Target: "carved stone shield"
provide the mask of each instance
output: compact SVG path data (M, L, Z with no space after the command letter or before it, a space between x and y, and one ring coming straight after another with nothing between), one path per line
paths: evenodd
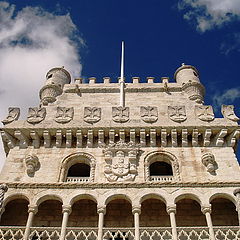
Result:
M206 106L200 105L199 106L195 106L195 111L196 115L200 120L205 121L210 121L214 120L214 115L212 106L210 105Z
M176 122L182 122L186 120L187 118L186 113L185 106L168 106L168 114L170 119Z
M123 123L123 122L127 122L129 119L129 107L113 107L112 109L112 113L113 121Z
M32 124L38 123L44 120L46 116L46 108L40 108L36 107L34 108L29 108L27 120L30 123L34 123Z
M69 108L65 107L57 107L57 113L55 119L56 122L61 123L65 123L70 122L73 118L74 111L73 107Z
M235 114L234 110L234 106L232 105L222 105L221 109L222 115L223 113L224 118L226 118L233 121L239 121L239 119Z
M151 123L156 122L158 118L158 114L157 107L153 107L149 106L146 107L142 106L141 105L140 110L141 117L144 122Z
M4 125L12 122L18 120L18 119L20 115L20 108L17 108L11 107L9 108L8 109L8 115L2 122Z
M84 110L84 121L90 123L94 123L98 122L101 118L101 108L93 107L85 107Z

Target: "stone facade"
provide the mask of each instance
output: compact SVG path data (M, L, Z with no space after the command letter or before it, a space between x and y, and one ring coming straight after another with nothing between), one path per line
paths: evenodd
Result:
M234 196L233 192L240 184L240 171L235 152L240 130L233 106L222 105L223 118L215 118L212 106L204 106L204 88L199 79L199 73L193 66L183 65L175 73L176 82L168 83L168 78L163 78L161 82L154 82L154 78L148 78L148 83L140 83L138 78L133 78L132 83L124 83L124 106L119 105L120 94L119 83L111 83L109 78L104 78L104 83L97 83L95 78L89 79L89 85L77 79L72 84L70 75L64 68L54 68L48 72L45 86L40 91L40 106L29 108L29 114L26 120L18 120L20 109L11 108L2 128L1 133L7 157L0 178L0 182L7 184L9 189L5 194L2 212L2 225L18 225L8 220L14 214L12 210L6 211L15 200L21 206L25 200L29 205L29 215L24 237L39 235L35 230L30 231L30 227L62 227L58 237L63 240L66 234L78 238L75 232L66 232L66 224L70 227L98 227L98 236L99 240L104 236L108 239L127 238L122 232L113 237L113 230L104 232L102 228L135 227L134 234L136 240L143 239L144 233L139 232L139 227L171 227L170 235L175 240L180 233L173 224L177 221L177 227L192 226L204 226L209 228L208 235L214 240L213 231L208 213L214 208L213 222L219 225L238 225L237 213L233 206L240 212L240 197ZM81 168L70 174L69 169L77 164L89 166L90 170L82 175ZM151 164L158 162L157 174L151 172ZM225 212L219 211L223 206L230 210ZM229 221L224 222L225 216L231 216ZM22 217L19 225L26 225ZM75 175L78 170L81 175ZM166 174L165 170L171 173Z

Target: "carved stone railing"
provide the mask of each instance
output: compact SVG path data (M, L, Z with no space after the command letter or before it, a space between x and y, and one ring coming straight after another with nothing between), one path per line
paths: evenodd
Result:
M150 181L158 182L173 181L174 177L172 176L150 176Z
M3 226L5 227L0 227L0 239L3 240L9 240L7 239L16 240L21 240L23 237L25 229L25 227L21 226L22 227L18 226Z
M164 240L171 240L172 238L172 232L171 227L140 227L140 240L157 240L155 239Z
M134 228L104 228L103 231L103 235L102 239L105 240L120 240L118 239L125 240L134 240Z
M91 228L78 227L74 228L74 227L69 228L71 227L67 228L66 235L65 239L68 240L97 240L98 228L91 227Z
M210 238L209 234L209 230L208 227L177 227L178 237L179 240L209 240Z
M232 240L236 240L240 239L240 227L238 226L222 226L218 227L213 227L214 229L215 236L216 240L220 240L224 239L225 240L225 239L230 240L230 239Z
M90 181L90 177L67 177L66 182L89 182Z
M31 230L29 238L29 240L59 240L60 236L61 228L59 227L32 227Z

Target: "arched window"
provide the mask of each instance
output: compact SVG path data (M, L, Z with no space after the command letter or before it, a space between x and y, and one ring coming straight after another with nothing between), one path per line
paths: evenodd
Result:
M84 153L75 153L70 155L63 159L60 173L59 177L59 181L72 182L92 182L94 181L95 171L95 160L90 154Z
M180 176L179 165L177 160L175 156L170 153L163 151L156 151L148 154L145 159L145 179L148 181L165 181L180 180Z

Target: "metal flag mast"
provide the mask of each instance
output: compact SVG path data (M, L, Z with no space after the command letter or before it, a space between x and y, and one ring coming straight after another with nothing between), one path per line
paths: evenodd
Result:
M125 94L124 89L125 85L124 78L124 41L122 41L122 46L121 61L121 74L119 84L120 82L120 106L123 107L125 106Z

